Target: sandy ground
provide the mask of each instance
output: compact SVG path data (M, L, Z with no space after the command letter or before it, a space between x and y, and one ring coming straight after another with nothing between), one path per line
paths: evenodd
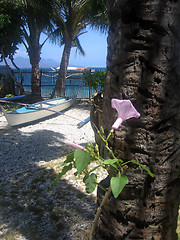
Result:
M86 101L79 101L66 111L66 114L79 119L79 120L62 115L40 122L36 124L18 128L13 128L9 127L4 116L0 116L0 239L6 240L10 239L19 240L35 240L88 239L87 235L94 216L96 204L94 196L90 196L86 194L82 185L81 179L75 179L73 172L65 176L54 188L50 193L49 188L50 185L62 167L62 162L66 154L70 152L72 148L66 145L66 142L74 142L84 146L90 141L94 142L94 134L90 122L80 128L76 125L82 120L88 117L90 113L90 104Z
M94 141L94 134L90 122L89 122L81 128L78 128L78 123L88 117L90 113L90 104L87 102L76 102L73 106L64 113L73 118L63 115L59 115L53 118L40 122L36 124L18 128L14 127L13 128L8 125L4 116L0 117L0 140L1 148L0 152L1 164L6 166L6 176L14 174L19 170L16 169L24 169L27 165L41 162L59 158L63 156L67 153L68 147L65 142L74 142L78 144L86 145L90 141ZM12 173L11 168L11 164L13 161L13 167L16 171ZM0 170L0 171L3 174L4 169Z

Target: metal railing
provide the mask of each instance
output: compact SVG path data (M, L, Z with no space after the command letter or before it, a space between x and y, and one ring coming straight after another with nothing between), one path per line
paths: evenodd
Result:
M89 87L85 86L84 82L83 81L83 70L79 71L75 70L76 71L68 71L67 76L65 87L65 96L70 97L78 93L77 98L89 98L89 93L92 96L95 92L95 90L89 90ZM55 71L43 69L40 71L41 87L41 91L44 96L52 93L56 83L57 76L57 72ZM22 70L22 73L24 78L24 82L23 84L24 90L29 91L31 90L31 71L27 70ZM19 72L14 70L13 73L16 78L19 83L21 81Z

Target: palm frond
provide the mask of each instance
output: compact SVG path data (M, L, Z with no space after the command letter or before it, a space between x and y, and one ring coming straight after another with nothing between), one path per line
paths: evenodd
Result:
M68 42L73 42L73 47L76 47L79 52L84 56L85 53L81 46L78 37L87 32L85 29L89 25L92 27L105 32L107 28L106 21L106 7L104 4L107 0L54 0L56 8L55 11L56 15L53 18L54 24L58 27L54 34L52 34L51 39L52 42L57 43L57 42L61 45Z
M79 36L80 36L88 32L89 31L82 31L84 32L79 32L81 33L77 34L77 38L79 38Z
M49 39L51 43L60 45L61 47L64 43L64 35L61 28L56 28L58 29L54 30Z
M73 47L76 47L76 51L77 51L83 56L85 56L85 52L82 47L78 38L76 37L73 42Z

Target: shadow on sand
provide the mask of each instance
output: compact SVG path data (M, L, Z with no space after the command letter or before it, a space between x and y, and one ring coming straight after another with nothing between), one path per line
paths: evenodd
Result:
M51 169L44 168L36 163L43 161L47 162L53 159L60 158L69 152L69 149L64 147L63 141L64 137L62 134L54 132L50 130L41 130L25 134L17 129L8 131L6 134L0 134L0 144L1 146L0 157L0 221L1 225L0 230L0 239L9 239L48 240L56 240L87 239L80 235L89 228L94 216L95 206L95 201L80 191L64 180L60 180L50 193L49 189L50 185L56 176L55 172Z

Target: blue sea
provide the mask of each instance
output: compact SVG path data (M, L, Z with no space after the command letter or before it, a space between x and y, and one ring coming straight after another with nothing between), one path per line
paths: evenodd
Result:
M84 75L82 73L78 73L73 71L74 72L68 72L66 82L65 91L65 95L69 97L70 97L78 93L77 98L89 98L89 89L88 87L84 85L82 76ZM50 68L42 68L41 70L40 68L41 87L41 91L43 95L43 96L50 95L52 92L56 83L57 76L57 72L54 71ZM24 82L23 84L24 88L27 92L31 90L31 69L29 68L23 68L25 69L21 69L23 73L24 78ZM107 69L103 67L92 67L92 71L100 71L98 70L104 71ZM19 82L20 80L20 75L15 69L14 71L14 75ZM92 89L91 96L93 95L95 91L93 90Z

